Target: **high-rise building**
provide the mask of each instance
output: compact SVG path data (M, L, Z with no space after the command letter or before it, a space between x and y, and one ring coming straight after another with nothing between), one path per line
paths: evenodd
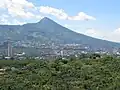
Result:
M11 40L9 38L8 40L7 43L8 41L8 46L7 53L8 57L12 57L12 49Z

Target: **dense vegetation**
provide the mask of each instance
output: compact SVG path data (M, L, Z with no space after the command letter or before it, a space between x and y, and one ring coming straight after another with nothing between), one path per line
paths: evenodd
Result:
M25 60L21 61L13 60L1 60L0 63L0 69L1 67L0 76L0 90L120 90L120 59L111 57L103 57L105 58L97 59L84 59L72 58L68 60L61 60L63 59L45 61L41 60ZM3 72L2 70L3 68ZM4 70L5 68L5 72Z

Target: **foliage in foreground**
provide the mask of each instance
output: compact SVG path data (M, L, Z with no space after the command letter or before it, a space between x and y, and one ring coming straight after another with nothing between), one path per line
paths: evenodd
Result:
M107 57L102 59L80 60L75 59L67 60L58 60L44 61L30 60L18 61L8 60L10 61L2 60L0 62L0 68L4 68L7 70L5 71L1 71L0 76L0 90L120 90L120 60L115 58L114 59L110 57Z

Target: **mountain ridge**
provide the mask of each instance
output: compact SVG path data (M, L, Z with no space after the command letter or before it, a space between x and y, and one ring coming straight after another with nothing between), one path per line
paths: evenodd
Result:
M7 38L5 37L11 37L11 39L18 41L22 41L26 42L27 41L31 42L36 41L37 44L37 42L44 43L53 43L66 44L70 44L74 43L79 44L86 44L94 48L106 48L110 49L114 47L120 47L120 43L110 41L99 39L82 34L75 32L59 24L52 20L47 17L44 18L39 21L40 22L34 23L30 23L22 25L0 25L0 38L1 38L0 40L4 40L3 41Z
M83 34L81 35L83 35L93 38L101 40L107 41L115 43L119 43L120 45L120 42L116 42L108 40L96 38L88 35ZM57 24L59 23L57 23L49 18L47 17L43 17L45 18L41 19L47 21L45 20L50 21L51 21ZM81 34L81 33L76 32L71 29L66 27L59 24L60 26L65 27L63 28L69 29L69 30L74 32L78 34ZM39 23L41 22L41 20L38 22L36 23Z

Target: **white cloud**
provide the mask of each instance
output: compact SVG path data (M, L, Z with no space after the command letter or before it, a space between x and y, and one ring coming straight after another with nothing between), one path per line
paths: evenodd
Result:
M57 9L52 7L46 6L41 6L40 9L41 14L42 13L51 15L55 16L60 19L69 20L95 20L97 19L92 16L90 16L86 14L83 12L79 12L78 15L74 16L70 16L66 13L65 12L65 11L61 9Z
M117 29L109 33L105 33L107 34L107 38L110 40L117 42L120 42L120 28Z
M95 18L86 14L82 12L81 12L76 16L69 16L64 10L60 9L58 9L46 6L36 6L31 2L27 0L0 0L0 11L2 8L2 12L0 12L4 14L4 16L0 16L4 18L2 19L0 19L1 21L0 23L5 24L5 23L9 24L6 22L13 22L14 19L18 20L16 21L21 21L21 20L25 21L26 20L31 21L29 20L34 21L36 20L37 21L43 18L42 14L43 15L48 16L48 15L52 15L55 16L60 19L67 20L95 20ZM8 21L12 19L13 19L12 21ZM7 16L8 14L9 16L9 17Z
M93 37L102 39L116 42L120 42L120 28L119 28L115 30L114 30L110 32L111 31L105 31L92 29L89 29L83 33L86 35L91 36Z
M46 14L50 14L57 17L57 18L64 19L68 19L68 15L63 11L65 10L59 9L58 9L46 6L41 6L40 8L40 12Z
M15 19L12 21L12 25L22 25L27 23L25 22L21 22Z
M99 31L92 28L88 28L85 32L86 35L94 37L101 37L102 32ZM103 36L103 35L102 34L102 36Z
M81 27L78 25L73 25L65 24L64 26L70 29L75 31L76 32L89 36L96 38L103 39L103 40L107 40L116 42L120 42L120 28L110 31L101 30L94 28L90 28L84 29L86 28ZM75 30L75 28L76 28L76 29Z
M0 24L5 25L22 25L26 23L27 22L21 22L18 20L14 18L12 20L8 20L12 17L11 16L3 14L4 15L0 15Z
M86 14L83 12L79 12L77 16L75 16L69 17L69 20L96 20L96 18L92 16L90 16Z
M116 34L120 34L120 28L116 29L113 33Z
M32 9L36 10L34 5L30 2L29 2L26 0L1 0L0 3L0 8L4 8L7 9L8 13L13 17L18 17L31 19L32 18L37 18L35 17L39 18L37 17L41 15L36 15L30 11L26 11L26 9Z
M6 7L8 10L9 14L11 14L13 16L17 16L27 18L31 18L35 16L30 12L25 12L25 8L24 10L25 6L27 8L32 8L35 6L33 4L25 0L14 0L10 1L12 0L7 0L6 4L7 6Z
M4 14L0 16L2 17L0 18L8 18L9 16Z
M35 6L30 2L29 2L26 0L1 0L0 3L1 1L0 6L0 7L5 8L7 8L11 6L17 4L15 5L20 5L22 7L26 7L33 8Z
M65 24L64 26L68 28L79 28L80 30L81 26L79 25L73 25Z
M0 24L21 24L26 23L23 21L27 20L25 21L31 21L29 20L34 21L36 20L36 22L39 18L39 21L42 17L41 14L40 14L38 9L37 8L32 2L25 0L0 0L0 10L2 10L2 12L0 12L4 15L0 15ZM24 22L21 22L22 21Z
M3 14L1 15L0 16L0 24L9 24L9 22L7 18L9 18L9 16L4 14Z
M0 20L0 24L9 24L9 21L7 19L3 18L1 19Z
M5 8L5 4L6 0L0 0L0 8Z
M26 0L12 0L12 3L20 5L24 7L32 8L36 6L33 5L33 3L29 2Z

